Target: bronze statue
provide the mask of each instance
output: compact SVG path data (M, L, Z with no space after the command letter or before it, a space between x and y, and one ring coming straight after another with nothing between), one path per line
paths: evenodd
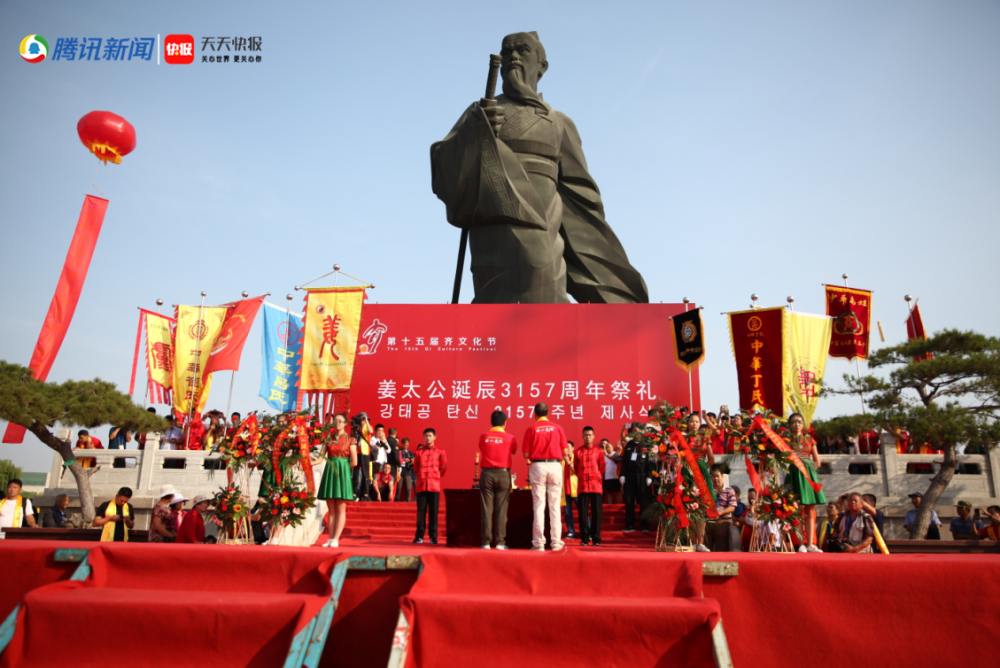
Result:
M431 145L432 189L446 205L449 224L470 231L475 303L566 303L570 294L580 303L622 303L649 302L644 279L629 262L622 245L606 221L600 193L588 171L577 129L570 118L551 108L537 91L537 83L548 68L545 52L535 32L510 34L503 39L500 68L504 91L493 103L488 85L487 98L469 107L443 141Z

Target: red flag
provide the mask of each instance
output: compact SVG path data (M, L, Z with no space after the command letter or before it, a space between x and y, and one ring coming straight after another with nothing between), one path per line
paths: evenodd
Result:
M927 338L919 309L919 305L915 304L906 322L908 340L918 339L927 340ZM914 357L914 362L919 362L933 359L933 353L926 353L925 355Z
M783 362L784 340L784 307L729 313L731 339L737 367L740 407L747 409L762 406L780 415L784 415L784 369Z
M238 371L242 350L255 318L264 299L264 295L256 298L242 300L228 305L226 316L221 331L214 344L209 361L205 370L206 374L224 370Z
M62 344L75 312L99 235L109 200L87 195L85 199L57 287L44 322L29 365L35 379L45 381ZM26 430L23 426L9 423L3 438L3 443L22 443Z
M870 291L827 285L826 290L827 315L833 317L833 333L830 345L829 356L850 359L858 358L863 360L868 358L870 329L870 318L872 302L872 295Z

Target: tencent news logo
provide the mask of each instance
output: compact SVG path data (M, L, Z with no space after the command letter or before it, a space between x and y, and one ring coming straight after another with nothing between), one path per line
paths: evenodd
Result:
M30 63L39 63L45 60L48 53L48 45L45 39L39 35L32 34L25 37L20 44L20 54L23 59Z

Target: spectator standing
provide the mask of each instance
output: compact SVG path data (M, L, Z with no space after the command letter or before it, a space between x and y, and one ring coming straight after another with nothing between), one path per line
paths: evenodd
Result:
M204 440L208 431L200 413L195 412L186 426L183 435L184 441L183 446L179 449L185 449L193 451L200 451L204 449Z
M745 514L747 507L741 500L741 488L733 484L731 487L736 497L736 509L732 515L734 519L742 517Z
M317 499L325 500L328 512L326 518L328 540L323 547L339 547L339 539L346 523L346 510L347 502L355 498L355 490L352 483L351 468L358 465L358 451L356 439L347 432L347 415L342 413L333 416L334 433L332 442L328 443L322 455L326 457L326 463L317 493ZM309 463L313 466L319 463L319 459Z
M178 531L176 543L205 543L205 528L203 516L207 511L210 503L209 497L202 495L197 495L193 500L193 508L185 514L182 522Z
M916 521L917 512L922 502L922 494L918 492L908 495L913 505L913 509L907 511L904 520L904 529L910 533L910 538L914 540L913 531ZM931 517L927 533L923 539L936 540L940 540L940 528L942 524L935 510L931 510Z
M233 412L231 416L230 422L230 426L226 430L226 436L231 437L235 434L239 427L241 423L241 414L237 412Z
M385 463L377 475L375 482L375 488L377 492L379 501L385 502L389 502L393 501L395 497L396 481L392 473L390 464Z
M385 427L381 424L376 424L374 435L370 443L372 448L373 464L373 470L376 474L381 473L383 466L388 463L390 448ZM379 496L376 484L376 491L374 495L377 501Z
M592 427L586 426L582 432L583 444L574 451L574 466L578 482L578 499L581 546L585 546L592 541L595 547L599 547L601 543L604 467L604 450L595 445L595 434Z
M840 517L837 526L836 538L844 542L843 552L850 553L872 553L872 543L874 539L874 522L872 517L863 511L863 501L861 495L857 493L851 493L847 500L847 511Z
M575 457L574 452L575 446L572 441L567 441L567 445L570 451L569 457L563 468L563 479L564 483L563 488L564 493L562 502L564 507L564 515L567 531L565 538L578 538L580 534L574 530L573 511L578 492L578 479L574 472L574 463ZM580 516L579 510L577 511L578 517Z
M147 439L147 433L144 432L136 434L137 448L139 450L145 450ZM156 411L154 407L151 406L146 408L146 411L155 415Z
M157 503L153 505L148 541L152 543L172 543L176 537L177 528L174 516L170 508L170 503L175 494L173 485L162 485Z
M373 431L366 412L359 412L354 419L354 431L353 435L357 444L357 462L354 468L354 492L357 501L371 500L372 494L371 484L372 478L372 451L370 443L373 435Z
M175 530L179 530L184 517L187 513L184 509L184 505L189 499L178 492L174 494L170 501L170 510L174 519Z
M134 508L129 502L134 492L129 487L121 487L114 499L100 505L95 511L94 527L103 527L100 542L128 542L128 530L134 529Z
M880 450L880 433L876 430L860 433L858 440L859 454L879 454Z
M128 430L120 427L112 427L109 432L109 436L108 449L126 449L127 443L131 442L131 435ZM115 458L113 461L113 468L126 468L126 463L124 458Z
M622 488L618 473L619 465L620 455L615 446L607 439L602 439L602 447L604 454L604 464L603 499L609 503L622 503Z
M975 518L972 515L972 504L966 501L960 500L956 505L956 510L959 516L952 519L950 525L950 530L954 540L978 540L980 537L980 531L984 529L982 522L978 520L978 511Z
M166 419L169 425L164 438L160 443L160 450L176 450L183 449L184 443L184 431L176 425L176 421L173 415L167 415ZM184 464L183 460L175 459L165 459L163 467L167 469L178 469L183 468Z
M436 431L432 428L426 428L423 434L425 445L416 453L414 464L416 474L417 518L416 536L413 543L422 544L426 526L432 544L438 544L438 522L439 500L441 489L441 480L447 469L446 453L435 445ZM429 527L427 527L427 515L430 511Z
M67 517L65 511L69 503L69 498L68 494L59 494L56 498L53 506L43 512L41 522L42 528L66 528Z
M820 523L818 544L824 552L830 551L829 546L829 542L833 534L840 516L840 510L836 503L830 502L826 508L826 518Z
M80 430L78 433L78 438L75 449L103 449L103 445L101 444L100 440L95 437L90 436L88 430ZM79 458L82 468L93 468L96 464L95 458Z
M388 458L388 462L391 467L391 472L398 482L399 476L399 442L397 436L398 433L396 428L389 428L388 431L387 441L389 446Z
M516 437L506 431L507 416L503 411L497 410L491 414L491 429L480 435L478 445L481 456L480 460L481 468L479 487L481 500L481 549L489 549L495 540L496 549L503 550L508 549L505 543L507 514L511 490L511 477L512 457L517 451Z
M987 507L986 513L992 522L979 532L981 538L994 541L1000 541L1000 506L995 505Z
M8 483L5 498L0 501L0 536L3 536L3 529L10 528L20 528L26 525L32 528L37 528L34 512L30 499L23 498L21 494L23 483L19 478L11 478Z
M621 475L619 479L623 489L625 509L625 526L622 532L631 532L635 530L636 522L636 504L642 510L647 502L647 490L651 482L651 464L647 450L639 441L643 424L639 422L634 422L628 440L621 454Z
M528 463L533 509L532 551L544 551L545 545L544 530L546 507L547 505L550 528L550 545L552 550L560 550L564 548L561 532L561 523L559 515L560 498L563 484L561 463L569 461L570 452L567 439L562 427L548 420L549 407L545 402L539 402L534 408L535 422L526 430L523 440L524 457Z
M400 476L399 483L401 486L401 494L397 495L396 501L412 502L414 499L415 477L415 473L413 465L415 454L410 448L410 438L403 438L400 443L400 449L398 452L398 456L400 464Z

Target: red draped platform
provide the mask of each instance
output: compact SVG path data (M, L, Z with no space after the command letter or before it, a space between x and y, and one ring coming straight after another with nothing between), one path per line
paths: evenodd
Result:
M330 595L330 570L348 556L420 555L424 567L418 579L416 571L348 571L320 666L386 666L401 605L411 625L407 666L510 665L692 666L714 665L709 633L721 618L735 667L876 665L881 668L932 665L994 666L992 638L1000 625L1000 557L989 555L768 555L737 553L675 554L574 547L562 553L500 552L345 539L343 549L74 543L42 541L2 541L0 552L5 574L0 583L0 617L20 605L17 627L0 665L112 666L282 666L293 636ZM54 562L59 548L89 549L90 579L70 583L76 564ZM738 574L727 578L701 574L703 562L738 562Z

